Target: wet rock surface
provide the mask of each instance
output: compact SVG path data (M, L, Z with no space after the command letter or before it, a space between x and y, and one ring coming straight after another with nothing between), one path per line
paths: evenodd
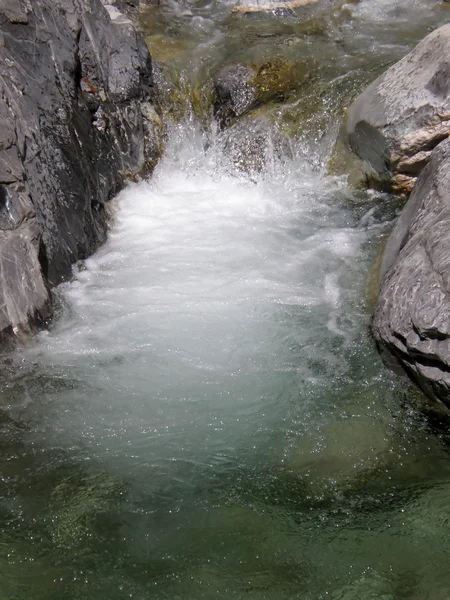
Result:
M450 50L450 25L445 25L423 39L416 48L377 79L356 99L349 109L346 122L346 140L352 149L369 167L367 175L370 182L378 186L390 187L395 192L407 195L411 192L418 176L430 159L432 149L450 134L450 63L448 57Z
M373 331L382 352L388 363L395 368L400 365L428 396L450 407L450 238L448 234L450 227L450 140L445 140L433 151L431 160L420 176L413 191L386 245L381 268L382 284L373 322Z
M245 65L234 65L221 71L217 77L215 83L216 100L215 105L215 114L219 121L223 124L227 123L233 117L240 116L244 114L257 104L257 92L255 82L255 72L253 68Z
M32 3L25 0L0 0L0 266L1 271L0 302L0 333L28 329L50 317L52 312L49 288L70 277L72 263L91 254L105 239L107 227L106 201L121 187L125 176L141 172L156 158L155 128L152 104L152 64L147 48L130 21L111 5L103 6L99 0L40 0Z
M233 119L246 114L256 107L273 102L283 102L309 78L309 67L304 63L295 63L277 58L258 65L237 64L226 67L219 72L214 81L214 115L222 126L229 124Z

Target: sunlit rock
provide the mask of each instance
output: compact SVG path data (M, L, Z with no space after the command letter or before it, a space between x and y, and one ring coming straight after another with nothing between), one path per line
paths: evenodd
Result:
M278 9L294 9L299 7L317 3L320 0L250 0L252 1L243 0L237 4L233 10L233 12L248 13L264 11L270 11Z
M373 82L351 105L346 118L345 133L347 142L352 149L367 165L366 175L370 182L378 186L390 187L394 192L405 195L410 193L419 174L430 159L432 149L450 134L450 106L449 85L450 63L446 58L450 51L450 25L445 25L429 35L410 53Z
M372 328L387 363L395 368L401 366L429 397L450 406L450 240L448 233L450 226L450 141L446 140L436 148L428 165L423 171L386 245L381 266L381 287Z
M347 6L349 4L361 1L359 0L239 0L233 9L233 13L239 13L244 14L264 12L275 11L293 11L297 9L313 9L317 7L320 10L328 10L335 5Z

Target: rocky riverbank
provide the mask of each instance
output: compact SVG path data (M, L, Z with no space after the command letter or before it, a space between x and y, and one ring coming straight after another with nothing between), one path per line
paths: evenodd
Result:
M72 263L89 256L106 238L108 214L105 204L122 186L127 176L143 173L157 159L159 151L157 116L152 101L153 89L152 61L144 41L137 33L132 23L112 6L103 6L99 0L44 0L31 4L25 0L4 0L0 6L0 88L1 92L0 113L0 333L3 337L28 331L45 322L52 315L52 303L49 289L70 276Z
M448 139L450 132L450 63L447 59L450 49L450 25L445 25L427 36L414 50L375 81L358 97L349 109L346 121L346 138L349 145L363 160L371 180L405 194L412 193L386 245L381 265L381 287L373 322L373 333L388 364L407 373L429 397L450 407L450 246L448 232L450 225L450 143Z

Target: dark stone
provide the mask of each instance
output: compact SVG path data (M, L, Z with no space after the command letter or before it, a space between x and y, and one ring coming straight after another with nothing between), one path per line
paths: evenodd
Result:
M258 101L258 96L255 82L256 76L255 70L249 66L237 64L226 68L221 71L216 78L214 83L216 99L214 105L214 110L217 120L223 125L229 123L232 118L240 116L246 113L252 108L256 106Z
M7 330L28 329L48 318L52 312L48 289L71 276L71 264L90 255L105 239L107 227L105 204L122 186L125 174L141 173L156 156L149 154L150 145L146 141L153 126L143 115L142 107L152 98L152 63L145 44L129 20L111 6L104 7L99 0L0 0L0 266L2 273L0 292L0 333Z
M391 367L405 371L429 397L450 407L450 178L450 140L445 140L434 150L430 161L422 172L410 197L386 245L381 266L381 288L372 326L373 332L383 355Z
M292 62L277 58L259 65L252 64L248 65L237 64L224 68L219 72L214 81L214 113L216 118L221 126L227 125L235 118L246 114L258 106L276 102L283 102L310 78L310 67L304 62Z

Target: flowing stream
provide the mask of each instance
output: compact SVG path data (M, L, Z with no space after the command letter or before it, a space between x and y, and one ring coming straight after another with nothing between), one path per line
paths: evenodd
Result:
M229 3L169 3L149 9L142 22L149 42L161 50L160 76L169 96L176 84L190 90L202 85L216 65L283 54L315 62L317 71L306 87L287 103L270 106L257 123L250 118L221 132L212 118L189 110L169 126L164 156L150 180L128 186L113 202L113 223L108 242L93 256L74 269L74 280L55 291L59 312L50 330L42 333L25 349L5 358L0 399L0 599L224 599L447 600L450 596L450 459L446 436L432 428L414 403L415 391L384 369L369 334L371 273L379 248L399 208L398 200L379 193L355 191L344 176L329 175L327 167L345 105L368 81L402 55L431 28L450 19L450 11L431 1L364 0L331 14L318 14L310 21L294 12L231 18ZM257 140L259 168L245 168L248 146L233 147L235 131L244 132L244 140ZM286 135L286 122L295 124Z

